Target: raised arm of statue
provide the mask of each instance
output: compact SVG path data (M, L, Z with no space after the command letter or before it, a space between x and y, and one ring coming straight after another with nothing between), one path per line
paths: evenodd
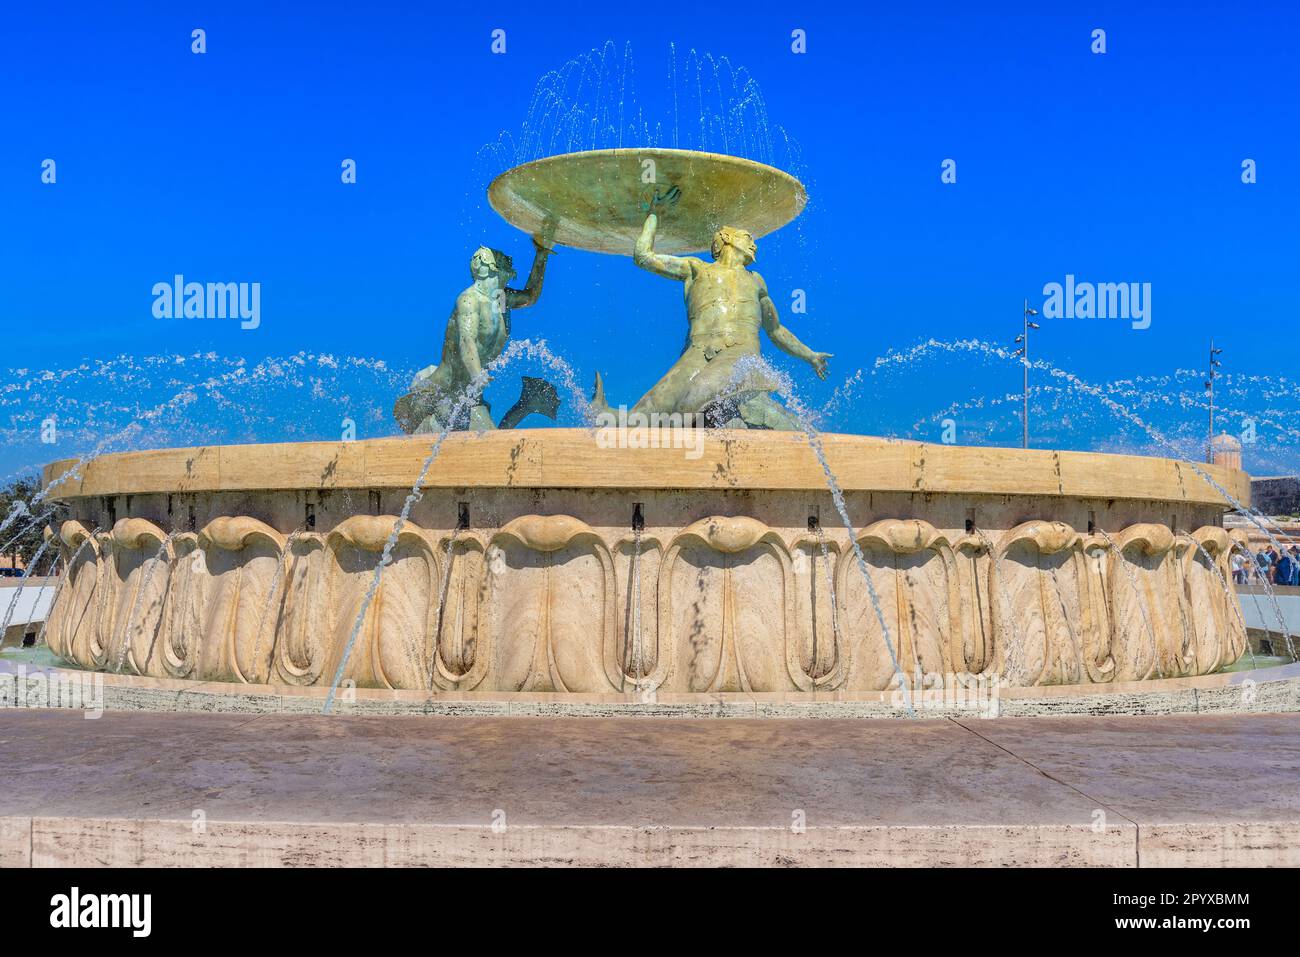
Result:
M833 356L829 353L815 352L805 345L789 330L783 326L763 280L757 273L752 273L758 287L763 327L772 343L786 353L810 364L820 378L825 379L827 375L827 360Z
M690 279L693 260L687 257L677 257L654 252L653 248L658 219L654 212L648 215L634 249L633 260L636 265L663 277L680 281Z
M541 295L548 257L552 251L540 238L535 236L533 240L535 251L535 257L525 287L521 290L507 289L508 305L512 308L524 308L535 304Z
M475 299L475 293L471 290L467 290L457 298L455 318L457 350L463 368L471 378L477 377L482 371L482 365L479 354L477 337L478 327L478 305Z

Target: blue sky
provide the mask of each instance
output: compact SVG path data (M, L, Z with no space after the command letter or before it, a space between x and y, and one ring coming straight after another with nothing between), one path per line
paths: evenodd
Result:
M1296 361L1300 114L1300 17L1286 5L1079 5L1074 12L1037 13L1036 6L927 4L907 13L882 4L851 15L826 6L756 3L735 11L636 5L634 15L591 13L602 6L490 4L480 17L414 4L171 4L8 5L1 17L0 280L6 310L0 372L13 388L0 414L0 472L85 448L185 377L143 383L127 378L43 386L22 370L66 370L87 359L215 352L222 362L308 352L384 360L397 376L437 359L443 327L473 249L483 241L507 249L526 270L530 244L481 199L495 160L483 147L520 128L539 77L613 40L620 63L630 42L637 101L648 116L671 118L670 43L680 69L690 49L727 57L760 85L768 118L796 140L812 203L797 223L760 242L759 264L780 307L803 287L809 312L784 318L808 345L835 353L830 381L820 385L804 365L786 364L814 407L859 367L867 378L827 424L840 430L939 439L932 413L958 405L959 441L1019 444L1014 404L968 408L1020 390L1020 368L971 355L937 356L873 375L875 358L928 339L979 339L1010 346L1025 297L1041 305L1043 284L1065 279L1152 284L1150 329L1115 320L1045 320L1033 353L1095 383L1147 376L1135 389L1163 431L1194 443L1204 413L1168 402L1172 390L1200 400L1199 379L1177 372L1202 365L1211 335L1223 349L1231 404L1280 424L1256 454L1265 472L1294 462ZM574 365L584 386L602 369L614 401L634 401L676 358L685 328L679 289L620 258L566 250L554 258L541 304L516 316L517 334L543 337ZM223 407L243 406L241 426L203 434L199 420L226 414L204 398L140 442L337 436L339 389L351 387L377 410L391 401L391 381L355 382L340 373L316 389L232 391ZM196 280L261 282L262 325L154 319L151 287L177 273ZM1110 449L1144 442L1087 401L1044 395L1035 399L1043 445ZM116 407L86 418L52 449L33 440L44 407L80 414L57 394L62 388L115 391ZM389 434L393 426L372 408L358 435ZM518 392L513 380L492 387L498 412ZM357 160L357 184L340 183L342 159ZM792 29L807 31L807 54L790 52ZM507 54L490 52L494 28L506 29ZM207 31L207 53L191 53L193 28ZM1241 183L1241 162L1256 160L1258 183ZM940 182L941 162L957 161L957 183ZM43 159L57 161L57 183L41 183ZM1093 29L1106 30L1106 54L1090 52Z

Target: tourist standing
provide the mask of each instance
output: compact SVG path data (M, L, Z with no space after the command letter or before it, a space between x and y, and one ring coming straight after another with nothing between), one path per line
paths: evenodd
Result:
M1272 578L1272 557L1269 550L1265 548L1256 553L1255 560L1256 564L1255 573L1258 578L1266 582L1271 582Z
M1290 585L1295 571L1294 558L1284 548L1275 565L1274 580L1275 585Z

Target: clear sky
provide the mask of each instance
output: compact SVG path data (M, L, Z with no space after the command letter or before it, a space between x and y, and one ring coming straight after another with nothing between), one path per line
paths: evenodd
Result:
M1200 375L1211 335L1224 350L1224 403L1260 419L1261 446L1247 450L1261 471L1295 470L1300 401L1296 292L1300 182L1300 18L1292 4L1090 4L1051 14L1040 4L878 4L850 14L831 4L626 5L482 3L482 16L450 12L452 4L371 3L9 3L0 14L0 278L5 318L0 361L0 474L86 448L211 370L303 352L383 361L386 374L348 365L286 385L208 390L131 443L187 444L192 439L338 438L340 416L353 415L361 437L394 432L385 412L411 370L437 360L443 327L476 245L502 246L525 273L531 246L482 201L487 179L510 163L487 146L520 131L540 78L614 42L605 66L618 75L630 46L635 93L623 82L623 99L667 130L674 119L670 66L684 87L692 50L726 58L759 86L767 118L798 144L773 156L806 181L812 203L797 223L761 242L758 264L789 326L811 346L836 354L824 385L804 365L785 363L814 407L859 368L865 378L826 421L833 429L940 439L939 412L952 406L960 442L1019 444L1019 366L970 353L931 353L877 370L875 359L928 340L980 339L1013 349L1025 297L1041 310L1044 284L1066 280L1151 283L1149 329L1120 320L1045 319L1033 355L1112 388L1195 454L1205 428ZM516 316L517 334L544 338L575 367L584 389L599 368L615 401L633 402L677 357L685 325L679 289L617 257L562 250L553 260L541 304ZM152 287L178 273L194 280L261 283L261 325L154 318ZM1081 448L1155 448L1092 401L1048 391L1035 396L1036 443ZM69 373L82 362L126 355L137 373ZM54 445L38 444L39 423L55 410L67 426ZM490 393L498 413L518 394L513 372ZM158 376L160 355L215 354ZM596 145L642 145L635 130L604 131ZM807 314L789 314L794 288L807 291ZM343 159L357 161L357 183L340 182ZM192 29L206 30L206 53L192 53ZM791 51L793 29L806 30L807 53ZM943 160L956 161L957 183L941 182ZM1105 29L1106 53L1092 53L1092 30ZM1258 182L1242 183L1243 160L1255 160ZM679 143L693 118L678 100ZM55 159L56 183L42 183L43 160ZM490 49L496 28L506 30L506 54Z

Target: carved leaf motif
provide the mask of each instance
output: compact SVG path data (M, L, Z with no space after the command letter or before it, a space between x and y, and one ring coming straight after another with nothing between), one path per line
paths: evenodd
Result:
M1040 555L1040 582L1047 658L1040 684L1072 684L1083 680L1086 671L1084 630L1087 626L1083 606L1084 594L1081 590L1080 567L1081 556L1074 548Z
M68 567L66 581L57 596L58 601L51 609L46 631L46 640L53 652L84 667L94 666L89 647L96 641L94 634L100 619L100 605L107 587L102 585L105 575L98 545L95 541L81 549L83 539L80 534L71 535L68 526L75 525L81 531L80 523L66 522L62 533L68 559L80 548L80 552Z
M360 628L346 676L362 685L425 689L431 679L440 690L627 691L639 676L644 686L686 692L887 689L895 678L882 631L853 554L831 547L839 607L834 609L819 544L799 534L791 547L763 522L744 516L705 517L668 541L642 540L637 601L633 601L631 542L622 531L612 547L578 517L528 514L512 521L487 542L461 532L443 577L446 543L407 522ZM1107 681L1212 672L1241 656L1247 640L1233 598L1219 577L1229 578L1229 550L1240 535L1211 526L1178 537L1158 523L1137 523L1116 534L1117 551L1099 535L1081 536L1063 522L1029 521L1001 535L996 567L982 537L967 535L951 547L945 535L921 519L876 521L859 538L901 666L909 674L1016 668L1016 680L1035 684ZM73 560L45 630L51 649L89 667L113 667L124 649L127 670L196 678L312 684L332 679L396 517L363 515L347 519L327 535L298 536L279 574L284 535L247 515L216 519L201 532L174 536L171 561L155 558L166 536L148 520L127 517L98 537L73 520L59 528L66 557L89 536L92 543ZM633 665L628 637L637 604L641 612L641 661Z
M266 666L272 651L271 643L264 635L257 662L253 660L258 630L264 615L272 615L270 588L275 578L279 555L273 544L264 540L254 540L239 550L227 550L214 544L203 548L208 572L203 606L201 630L204 652L200 662L200 676L213 679L229 678L243 682L265 680Z
M701 542L693 540L682 545L668 567L668 607L663 610L669 617L667 632L674 645L674 665L665 688L670 691L697 692L724 689L730 679L726 669L726 653L732 618L727 556Z
M729 584L733 641L737 663L738 690L761 692L784 691L791 688L785 661L785 622L788 612L787 582L785 566L773 543L762 543L729 558Z
M481 544L475 540L457 542L452 550L449 566L440 571L440 593L434 597L434 619L437 632L437 673L435 679L440 687L460 690L471 688L479 682L486 671L486 662L480 660L480 622L487 583L486 577L488 573ZM443 562L448 561L444 544L439 550Z
M953 671L948 654L951 638L951 615L948 574L942 555L938 551L926 550L894 555L896 585L900 594L900 642L904 666L914 674L948 676Z
M957 548L955 558L958 599L959 650L954 651L954 665L971 674L980 674L992 666L994 641L991 598L989 584L991 563L982 545L975 542L964 542Z
M111 575L113 605L107 620L111 623L111 630L103 635L95 659L97 667L146 674L162 621L163 602L170 572L170 557L165 550L159 555L160 547L167 537L154 524L141 519L123 519L118 522L112 534L110 577Z
M321 675L329 651L325 640L329 632L329 558L320 539L300 536L286 559L283 609L276 623L277 627L275 659L277 678L293 685L309 685L315 683Z
M330 590L329 603L333 616L329 642L330 654L322 674L332 680L354 631L364 603L364 597L373 578L374 566L380 558L379 554L331 537L327 546L334 565L329 574ZM372 687L380 684L374 665L375 615L368 609L362 621L342 676L343 680L353 681L360 687Z
M603 542L586 523L567 515L529 515L510 521L494 538L488 553L489 583L487 594L496 686L502 690L557 691L617 691L609 676L610 657L614 655L614 565Z
M838 661L837 647L843 639L842 628L837 629L838 609L833 607L831 584L839 556L839 546L828 543L825 558L817 540L804 540L795 547L792 557L792 583L791 595L794 632L791 639L796 644L797 668L809 681L816 680L820 683L832 677Z
M600 692L613 690L606 677L602 659L602 628L593 626L593 618L602 619L606 601L606 569L588 543L574 543L552 554L548 569L549 667L552 690L566 690L572 692Z
M513 691L544 690L550 679L545 666L546 645L549 641L549 553L530 550L513 540L491 546L487 562L494 568L488 599L491 621L496 690Z
M197 535L187 534L174 539L175 560L172 571L170 591L164 615L163 635L159 643L161 663L166 673L175 677L196 676L203 651L204 598L207 591L206 553L199 547Z
M367 613L368 623L374 634L374 670L381 686L392 688L423 689L429 687L429 661L426 648L431 646L432 620L438 577L432 554L422 541L404 537L392 550L392 562L384 572L375 599Z
M634 546L631 540L621 541L613 556L617 594L615 623L616 631L615 660L609 674L610 681L622 690L628 689L638 680L645 680L654 673L659 664L657 583L661 568L662 550L657 539L642 539L636 571L634 576ZM639 623L639 636L635 630Z
M895 670L890 658L880 623L882 617L888 628L897 654L899 646L900 596L892 551L880 543L867 541L861 544L870 577L880 604L880 615L874 609L869 590L850 551L841 561L840 590L844 595L845 629L851 648L847 689L855 691L884 690L895 680ZM904 658L900 657L900 665L906 667Z
M1244 653L1247 640L1244 623L1237 600L1231 590L1230 539L1224 530L1214 526L1207 526L1197 530L1187 544L1182 563L1184 587L1188 610L1189 626L1192 630L1193 674L1204 674L1216 671L1236 661Z

